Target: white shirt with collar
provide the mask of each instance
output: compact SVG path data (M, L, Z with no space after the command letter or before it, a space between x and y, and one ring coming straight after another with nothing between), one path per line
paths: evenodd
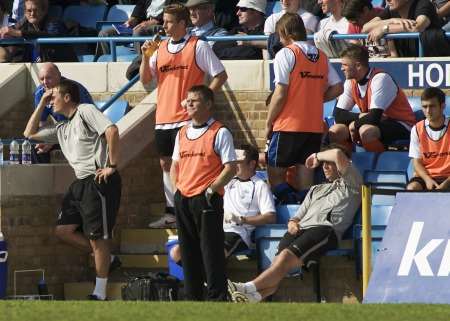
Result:
M225 164L231 162L236 161L236 156L234 147L233 138L231 132L225 127L219 128L219 130L215 138L214 145L214 151L220 156L222 164ZM186 133L187 137L192 140L196 139L203 135L215 120L211 118L207 121L206 125L199 128L195 128L191 122L187 125L188 127ZM178 133L175 142L172 158L174 161L178 161L180 159L179 154L179 131Z
M313 33L317 31L318 22L318 18L316 16L300 7L297 13L302 19L304 23L306 30ZM275 32L275 28L276 24L285 13L287 11L283 10L273 14L268 17L265 22L264 29L264 34L269 35Z

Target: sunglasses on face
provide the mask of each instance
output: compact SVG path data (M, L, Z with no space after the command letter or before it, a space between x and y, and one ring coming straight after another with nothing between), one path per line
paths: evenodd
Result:
M237 7L237 11L246 12L249 10L252 10L250 8L242 7Z

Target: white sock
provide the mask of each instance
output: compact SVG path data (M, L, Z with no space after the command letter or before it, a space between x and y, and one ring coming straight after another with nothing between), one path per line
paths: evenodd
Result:
M252 291L252 295L258 302L262 300L262 298L261 294L257 291L253 292Z
M110 257L110 263L112 263L114 261L115 257L116 256L111 254Z
M244 285L245 291L246 293L250 293L257 292L257 290L255 284L252 282L246 282Z
M102 278L96 277L96 281L95 288L93 292L93 294L97 296L99 299L104 300L106 299L106 294L107 278Z
M170 174L169 172L163 171L163 179L164 191L166 202L166 206L169 207L174 207L174 196L171 179L170 178Z

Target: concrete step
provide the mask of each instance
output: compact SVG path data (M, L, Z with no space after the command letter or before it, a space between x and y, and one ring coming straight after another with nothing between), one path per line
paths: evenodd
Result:
M153 253L157 254L166 252L165 245L167 241L169 236L173 235L177 235L176 229L123 229L121 233L120 252L124 254L146 254Z
M65 300L86 300L87 296L92 293L95 286L93 282L80 282L76 283L64 283L64 296ZM122 282L108 282L107 289L107 294L108 300L121 300L121 290L122 286L126 284Z

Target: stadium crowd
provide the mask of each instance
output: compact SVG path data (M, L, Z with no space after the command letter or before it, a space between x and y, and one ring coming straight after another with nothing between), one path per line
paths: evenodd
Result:
M443 31L449 29L450 3L446 1L412 0L387 0L385 8L372 6L371 0L281 0L282 10L266 16L266 0L213 1L209 0L188 0L183 2L139 0L129 19L124 23L136 36L156 34L161 31L168 37L163 40L156 38L135 44L141 82L145 85L155 79L158 89L155 134L155 141L163 174L166 209L161 219L148 225L153 228L177 227L180 245L170 253L184 268L186 299L245 302L258 302L275 292L281 279L293 268L304 265L337 246L360 205L362 177L351 161L351 154L357 145L373 152L384 152L395 140L410 140L409 154L413 161L415 175L408 184L408 190L450 189L450 172L448 119L444 116L445 94L438 88L425 89L421 98L425 119L418 122L402 89L397 85L393 76L369 65L369 57L416 57L418 53L414 40L383 40L385 34L403 32L420 32L426 54L436 56L450 54L450 47ZM117 128L96 109L89 94L83 85L64 78L52 62L77 60L74 47L69 45L46 45L39 46L1 45L0 62L44 62L39 73L40 86L35 91L35 110L25 130L26 137L53 143L37 146L38 154L46 153L58 143L77 177L64 198L56 229L58 238L94 255L97 276L95 289L89 299L104 301L109 270L118 264L117 258L111 255L109 241L120 201L120 177L116 168L119 147ZM274 89L267 102L268 112L265 129L268 184L254 174L259 161L256 146L235 148L231 131L213 116L215 92L219 91L229 77L220 59L262 59L273 55ZM275 222L275 205L286 201L293 190L305 194L298 212L289 222L272 266L249 283L236 283L226 279L225 259L237 250L252 248L251 234L255 226ZM48 14L51 4L73 4L73 1L25 0L14 1L12 16L6 14L7 7L1 1L0 16L4 16L0 38L31 38L82 34L81 28ZM269 35L269 41L207 42L201 37L215 35L246 35ZM335 110L335 124L328 128L324 122L323 103L334 99L338 101ZM368 41L332 41L330 34L368 33ZM339 55L345 80L341 79L328 60ZM325 181L314 185L315 169L322 166ZM72 148L78 130L84 135L84 145ZM96 56L108 53L110 48L105 45L97 45ZM288 184L289 169L294 171L294 189ZM100 36L116 35L116 29L100 31ZM48 124L50 115L56 120L57 124ZM308 34L314 34L314 41L307 41ZM83 160L96 159L95 166ZM317 5L321 12L309 12ZM360 113L351 112L356 104Z

